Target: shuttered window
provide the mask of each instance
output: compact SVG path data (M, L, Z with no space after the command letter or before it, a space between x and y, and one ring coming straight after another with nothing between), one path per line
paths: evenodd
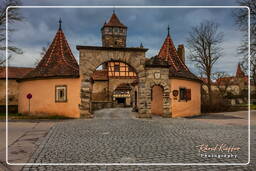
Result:
M191 89L184 88L180 88L179 91L180 91L179 94L179 100L184 101L190 101L191 99Z
M180 99L181 100L186 100L186 89L184 88L180 88L180 94L179 92L180 96L179 95Z
M186 99L187 101L191 100L191 89L186 89Z

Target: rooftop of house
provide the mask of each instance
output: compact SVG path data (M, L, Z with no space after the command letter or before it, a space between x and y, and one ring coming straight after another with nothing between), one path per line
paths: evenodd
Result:
M113 11L113 13L109 20L109 21L104 23L103 27L119 27L126 28L128 27L124 25L119 19L115 13L115 11Z
M65 37L65 35L61 27L61 25L62 21L60 19L59 24L59 28L52 42L47 50L47 51L43 57L34 70L25 75L22 79L32 79L40 78L61 77L79 77L79 66L71 50Z
M176 49L170 35L169 26L168 27L168 32L164 42L157 56L160 59L168 62L169 66L169 74L170 78L178 77L181 78L196 80L201 82L201 80L196 76L192 73L191 73L185 64L180 57L179 57Z
M19 67L10 66L7 68L8 72L7 70L8 74L8 79L19 79L21 78L29 72L33 70L35 68ZM6 79L6 67L0 67L0 79Z
M28 73L20 80L48 78L64 77L73 78L79 77L79 66L70 48L66 39L63 31L61 27L62 22L60 19L59 24L59 28L54 38L47 51L41 60L38 64L35 69ZM170 78L176 78L174 77L189 79L202 82L198 77L191 73L181 58L179 57L173 42L170 35L168 26L168 33L162 46L158 54L154 57L150 59L146 60L146 65L154 66L169 67L169 74ZM137 51L141 51L145 52L149 49L139 47L135 48L116 48L108 47L86 46L77 46L77 49L85 49L87 48L97 50L116 50ZM104 26L110 26L127 27L122 24L114 12L113 13L110 19ZM102 73L97 71L92 77L96 80L107 80L106 73Z

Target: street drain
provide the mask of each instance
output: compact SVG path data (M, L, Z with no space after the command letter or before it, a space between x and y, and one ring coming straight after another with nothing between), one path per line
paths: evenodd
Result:
M134 163L135 162L135 158L129 157L123 157L120 159L120 163Z

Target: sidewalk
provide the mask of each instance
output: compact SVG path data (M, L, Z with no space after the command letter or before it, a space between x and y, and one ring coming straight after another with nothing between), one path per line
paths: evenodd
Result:
M27 121L18 122L20 121L17 121L13 122L9 122L8 125L8 162L11 163L25 163L28 161L32 154L36 149L38 145L37 143L47 134L49 130L54 124L55 123L50 121L44 122L37 121L31 122ZM0 122L0 133L1 137L0 142L0 170L19 170L24 166L15 166L7 165L5 161L6 159L6 126L6 122Z

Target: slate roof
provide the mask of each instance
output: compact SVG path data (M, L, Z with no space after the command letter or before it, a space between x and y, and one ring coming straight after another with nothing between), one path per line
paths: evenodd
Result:
M8 79L17 79L21 78L29 72L33 70L34 68L18 67L13 67L9 66L8 69ZM6 77L6 67L0 67L0 79L5 79Z
M71 50L65 37L64 33L61 28L61 20L60 23L59 29L56 34L53 40L46 53L36 67L36 68L24 76L22 79L30 79L41 78L60 77L79 77L79 66L74 56L73 55Z
M191 73L185 64L180 58L177 53L176 49L169 33L169 27L168 29L168 33L166 38L157 56L160 59L168 62L169 66L169 77L172 78L172 77L190 79L195 80L201 82L201 80L196 76L192 73Z
M107 26L108 27L118 27L127 28L127 26L126 26L122 23L121 22L115 13L114 11L111 17L108 22L103 25L103 27Z

